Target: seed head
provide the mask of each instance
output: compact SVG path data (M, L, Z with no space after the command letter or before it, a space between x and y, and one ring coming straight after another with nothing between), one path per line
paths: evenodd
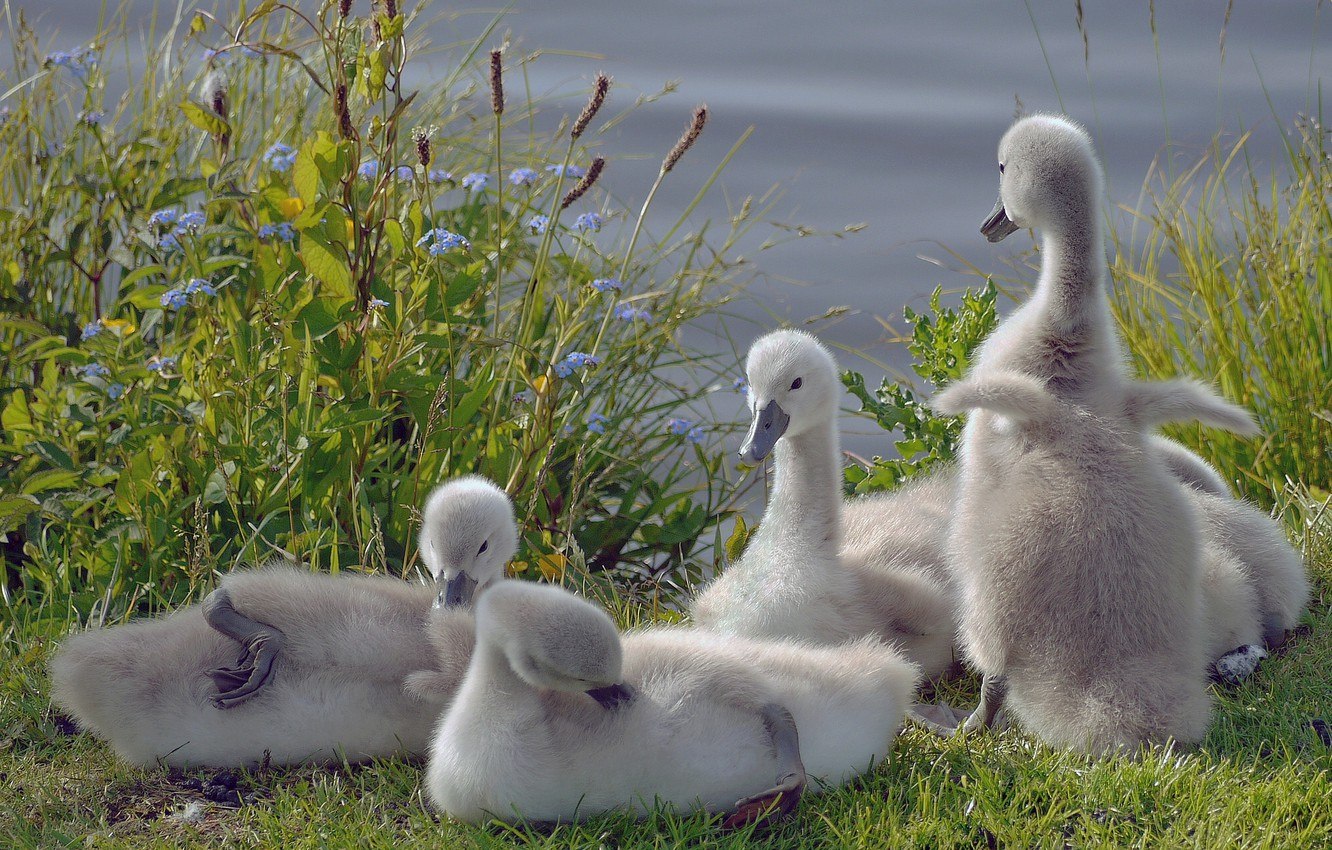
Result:
M492 104L492 109L495 115L502 115L504 111L504 101L501 52L498 48L490 52L490 80Z
M586 193L598 179L605 165L605 159L597 155L592 161L587 171L573 188L566 194L561 203L561 210L566 209Z
M610 78L603 73L599 73L595 82L591 97L576 120L571 131L571 138L578 139L586 129L604 103L610 84Z
M345 139L352 139L356 138L356 132L351 120L347 101L348 95L345 83L339 83L335 90L335 108L341 137Z
M682 157L696 142L708 119L708 110L705 104L696 108L690 123L680 138L664 160L661 171L664 173L671 171Z
M431 144L429 131L424 128L417 127L412 132L412 137L420 164L424 167L428 168L431 158Z
M340 18L345 19L350 15L352 4L352 0L340 0L338 8Z

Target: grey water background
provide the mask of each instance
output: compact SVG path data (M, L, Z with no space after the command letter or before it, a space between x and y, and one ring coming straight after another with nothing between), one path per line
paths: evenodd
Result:
M1032 245L1024 233L992 247L979 236L978 225L993 203L997 181L994 149L1020 98L1027 110L1063 110L1091 128L1106 166L1110 204L1136 205L1149 166L1157 158L1180 170L1203 156L1217 135L1232 142L1244 129L1256 132L1249 154L1260 174L1278 165L1282 154L1276 127L1300 113L1318 113L1318 88L1328 76L1327 4L1313 0L1236 0L1227 17L1227 0L1155 3L1154 24L1148 3L1098 0L1083 2L1087 43L1077 25L1075 0L800 2L793 0L562 0L515 0L485 47L510 42L510 57L541 50L525 70L534 94L552 98L537 118L546 127L577 111L597 70L614 76L610 109L619 109L677 79L678 92L643 107L594 141L612 160L602 184L632 217L695 104L706 101L713 116L703 137L662 188L649 223L660 228L672 223L729 148L750 125L755 131L693 218L723 223L748 195L757 198L781 186L771 220L824 232L865 225L843 239L809 235L758 253L762 240L783 234L761 225L740 250L762 273L736 308L748 320L729 324L741 350L764 328L849 307L846 315L814 325L847 367L861 369L875 385L884 369L907 370L906 351L893 343L880 318L899 327L903 304L921 308L935 285L955 290L981 283L975 272L1012 276L1014 258ZM405 11L423 4L429 39L439 52L411 82L422 87L488 25L499 9L403 1ZM98 0L48 0L27 5L55 50L85 43L96 29ZM862 421L847 423L847 447L861 454L892 454L890 442ZM741 399L721 383L712 415L742 419ZM146 22L154 3L135 0L130 8ZM712 347L718 342L700 328L689 342ZM520 80L510 75L510 99L523 97Z

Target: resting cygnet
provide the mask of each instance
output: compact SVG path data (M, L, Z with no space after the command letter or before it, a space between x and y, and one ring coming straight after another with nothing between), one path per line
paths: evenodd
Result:
M983 674L981 705L966 724L970 729L990 724L1000 704L1009 706L1022 724L1047 742L1097 753L1169 741L1190 744L1200 740L1208 725L1199 533L1195 513L1184 490L1148 447L1146 429L1187 415L1237 432L1254 430L1247 413L1186 382L1125 383L1118 416L1057 397L1039 379L988 368L940 392L934 406L943 412L973 411L965 435L953 558L963 590L962 639L968 657Z
M462 821L506 820L569 821L624 807L641 814L660 802L682 809L730 813L729 824L751 820L770 807L783 812L794 806L810 775L838 783L863 771L888 754L918 673L892 649L867 639L837 648L751 641L680 628L656 629L621 637L604 611L560 588L523 582L505 582L478 599L476 651L457 697L445 713L430 751L425 787L433 805Z
M503 492L484 479L469 477L443 484L428 498L420 548L436 582L429 587L388 577L314 574L293 567L272 567L229 574L205 601L160 618L85 632L64 640L51 661L52 699L84 728L109 742L119 757L138 765L250 766L269 756L274 764L366 759L400 753L423 753L437 717L461 680L473 644L473 619L465 606L475 588L498 580L517 547L517 535L511 502ZM436 612L428 634L424 631L434 601L450 606Z
M740 454L748 462L759 462L775 449L775 483L762 520L742 557L700 592L693 604L693 620L702 628L755 638L792 638L818 643L837 643L871 634L897 646L931 678L951 666L954 629L951 599L943 580L909 561L879 562L856 550L840 553L843 503L841 461L837 424L839 382L834 358L810 333L783 329L761 337L751 346L746 365L753 422Z

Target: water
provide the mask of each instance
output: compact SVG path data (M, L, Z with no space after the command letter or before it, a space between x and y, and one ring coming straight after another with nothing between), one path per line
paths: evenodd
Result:
M852 349L900 369L906 365L902 347L889 344L880 317L896 324L905 303L919 307L936 284L953 290L978 283L965 264L985 273L1012 274L1007 260L1029 245L1024 234L992 247L977 232L997 190L994 149L1020 98L1028 110L1062 109L1090 126L1105 162L1112 203L1135 205L1148 165L1171 145L1181 166L1201 156L1216 134L1256 128L1252 153L1260 171L1281 158L1274 127L1301 112L1316 112L1317 89L1329 73L1326 13L1314 2L1236 3L1227 30L1224 62L1218 45L1227 3L1156 4L1159 66L1147 7L1110 1L1085 3L1090 59L1086 65L1072 0L1022 2L952 3L883 0L870 4L834 4L773 0L623 0L617 2L518 0L487 48L511 33L510 57L538 49L594 54L598 57L546 54L528 67L534 92L567 95L541 114L549 125L578 109L595 73L602 69L616 79L610 104L616 110L678 78L679 93L642 108L596 141L610 157L641 153L642 159L614 159L602 182L628 210L636 211L664 154L698 102L708 102L713 118L699 144L682 162L657 200L655 222L672 221L733 142L752 124L754 133L696 217L723 217L746 196L762 196L777 182L785 189L772 218L824 232L863 222L864 231L844 239L804 237L754 255L759 238L744 249L767 275L753 284L744 312L766 327L769 311L793 323L845 304L853 313L819 331L825 339L848 350L840 357L876 383L883 370L857 358ZM92 35L95 2L46 0L38 31L61 31L51 46L68 49ZM492 11L443 16L427 30L436 46L469 43L490 22ZM881 437L851 437L850 448L869 454L889 451ZM759 330L736 328L742 346ZM152 3L135 2L135 13L146 15ZM522 97L516 78L511 78L510 97ZM451 10L436 2L427 16Z

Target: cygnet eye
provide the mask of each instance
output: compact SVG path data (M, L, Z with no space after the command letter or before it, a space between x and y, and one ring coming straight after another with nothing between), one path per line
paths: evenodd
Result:
M792 383L790 387L791 390L797 390L801 388L803 384L803 380L801 377L797 377Z
M488 548L488 541L483 541L477 553L478 556L485 553Z

